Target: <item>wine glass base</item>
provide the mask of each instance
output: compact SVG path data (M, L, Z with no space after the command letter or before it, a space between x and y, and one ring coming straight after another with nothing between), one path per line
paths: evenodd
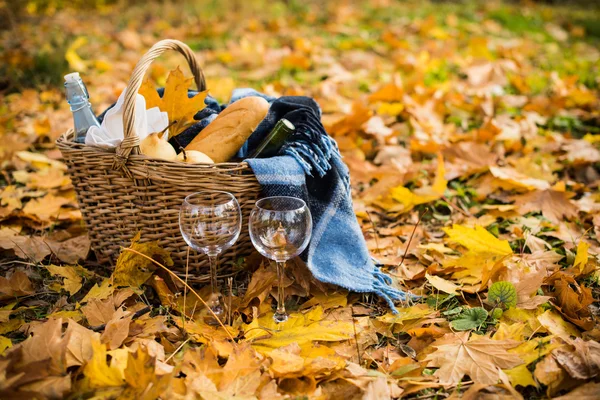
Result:
M277 323L282 323L287 321L288 319L288 314L286 313L281 313L275 312L273 316L273 320Z
M210 308L211 312L207 310L207 311L206 315L204 319L207 324L216 326L220 325L219 320L223 323L226 323L223 319L225 315L224 309L222 305L219 303L220 304L212 305ZM217 316L218 320L214 317Z

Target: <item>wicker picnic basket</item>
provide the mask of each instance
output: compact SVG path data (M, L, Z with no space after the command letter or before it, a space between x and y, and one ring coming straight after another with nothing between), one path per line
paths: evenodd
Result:
M260 186L247 163L222 163L211 165L193 164L155 159L142 155L139 148L140 141L135 131L135 98L145 74L153 61L167 50L177 50L185 57L193 74L199 92L206 89L205 78L192 50L180 41L167 39L157 43L137 62L127 86L123 113L124 139L115 152L74 142L73 130L66 133L56 141L67 165L77 196L79 205L90 236L92 249L100 262L115 262L122 246L128 246L137 232L141 232L142 241L158 241L161 246L170 252L175 264L173 270L181 276L185 275L187 247L179 230L179 208L184 198L191 193L206 190L225 190L236 196L241 207L243 220L242 233L234 246L220 256L219 277L231 275L231 266L242 256L248 255L252 250L247 227L248 217L260 191ZM209 280L209 269L208 258L191 250L189 262L189 280L193 282L204 282Z

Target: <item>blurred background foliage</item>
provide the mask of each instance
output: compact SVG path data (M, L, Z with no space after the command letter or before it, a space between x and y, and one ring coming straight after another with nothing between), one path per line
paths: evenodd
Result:
M527 35L540 41L557 39L548 34L546 24L550 22L570 33L569 38L596 44L600 42L600 10L598 2L582 1L455 1L405 1L379 0L373 1L265 0L49 0L0 0L0 88L0 92L9 93L32 87L57 86L62 84L63 75L77 64L78 51L85 53L88 45L102 35L109 38L122 29L149 31L159 40L161 28L187 27L180 36L197 51L219 49L228 41L242 39L245 33L263 29L276 33L286 26L306 27L312 35L326 35L327 46L344 51L361 46L365 49L374 47L380 39L383 29L397 20L430 18L442 27L448 24L447 15L456 15L461 24L470 23L478 24L490 20L516 35ZM544 69L557 69L559 73L579 75L579 81L591 88L597 88L597 66L573 59L567 47L555 60L549 59ZM332 36L327 31L327 22L344 18L340 13L344 3L351 4L361 14L349 16L348 24L362 29L360 39L341 31ZM273 39L265 46L286 45L294 40L283 35ZM439 80L453 72L442 66L429 79ZM529 82L530 86L543 88L546 84L541 77L540 82Z

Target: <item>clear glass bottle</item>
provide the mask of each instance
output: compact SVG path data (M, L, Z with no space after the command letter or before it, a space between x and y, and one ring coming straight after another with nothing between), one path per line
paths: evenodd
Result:
M96 126L100 127L100 123L93 112L89 100L89 93L78 72L65 75L65 84L67 101L73 114L75 134L75 142L84 144L87 131L92 126Z
M291 134L295 131L295 127L289 120L282 118L277 123L272 130L262 142L258 145L256 149L248 158L266 158L276 156L278 152Z

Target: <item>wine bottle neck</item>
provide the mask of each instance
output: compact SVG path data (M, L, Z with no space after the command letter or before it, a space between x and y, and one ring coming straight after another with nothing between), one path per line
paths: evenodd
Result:
M286 119L283 118L277 122L273 129L256 148L249 158L262 158L275 156L295 129L294 125Z
M67 102L70 104L72 112L75 112L86 107L91 107L89 100L89 94L82 80L78 79L79 80L70 81L65 83Z
M75 134L75 141L79 143L84 143L88 129L92 126L100 126L99 122L92 110L88 91L80 77L71 74L66 77L67 81L65 82L66 98L71 110L73 114Z

